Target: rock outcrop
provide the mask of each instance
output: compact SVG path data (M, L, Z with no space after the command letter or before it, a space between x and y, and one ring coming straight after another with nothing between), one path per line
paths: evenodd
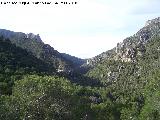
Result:
M136 62L136 56L143 56L143 55L145 51L145 44L155 35L160 34L160 17L157 18L152 20L148 20L143 28L141 29L135 34L134 35L123 40L123 42L118 43L116 47L112 49L94 57L90 59L88 59L86 64L93 67L94 66L98 63L102 61L107 59L110 60L120 60L124 62Z
M5 36L3 37L8 38L12 40L13 39L19 39L17 40L24 39L33 39L37 41L42 42L41 38L40 38L39 34L36 35L32 33L24 34L26 33L19 32L9 31L11 30L0 29L0 36Z
M1 29L0 30L0 36L2 36L11 40L11 42L17 46L22 48L26 50L32 54L39 59L49 64L55 68L56 68L57 72L63 72L67 73L71 71L73 65L71 60L69 60L66 58L60 53L52 47L50 45L43 43L39 35L40 34L36 35L32 33L27 34L20 32L14 32L9 30Z

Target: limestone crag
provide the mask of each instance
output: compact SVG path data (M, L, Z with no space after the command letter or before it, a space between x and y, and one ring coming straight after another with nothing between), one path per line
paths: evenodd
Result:
M9 30L1 29L0 30L0 35L5 36L3 37L8 38L12 40L13 39L19 39L17 40L24 39L32 39L36 40L40 42L42 42L41 38L40 38L39 34L35 35L36 34L30 33L26 34L21 32L14 32Z
M32 54L39 59L45 62L51 66L53 66L57 71L58 72L63 72L67 73L71 71L73 64L72 66L72 61L69 60L65 58L62 54L57 51L52 47L49 45L44 43L41 39L38 33L36 36L35 34L31 33L26 34L21 32L14 32L9 30L1 29L0 30L0 36L4 36L2 37L10 39L11 42L17 46L22 48L23 49L27 50L28 52Z
M118 43L116 47L110 50L103 53L92 58L87 60L87 65L92 67L96 65L98 63L102 61L107 59L110 60L120 60L124 62L136 62L136 56L143 56L143 55L145 51L145 44L155 35L160 34L160 17L157 18L152 20L148 20L143 28L141 29L135 34L134 35L127 38L123 40L123 42Z

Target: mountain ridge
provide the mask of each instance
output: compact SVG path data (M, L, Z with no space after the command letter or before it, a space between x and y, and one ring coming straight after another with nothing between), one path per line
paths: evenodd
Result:
M8 30L2 29L0 29L0 36L4 36L6 38L10 39L12 43L19 47L23 48L21 49L25 49L29 52L30 52L39 59L40 59L48 63L52 66L54 66L57 70L57 72L63 72L67 73L71 72L74 68L74 67L79 66L78 62L74 62L75 60L81 62L81 64L85 62L83 60L76 57L71 56L66 54L65 56L63 53L60 53L48 44L45 44L40 37L39 34L35 35L32 33L24 34L26 33L20 32L16 32ZM74 57L74 61L72 60Z
M34 40L34 36L23 40L24 37L19 35L15 36L11 41L3 37L0 37L0 114L0 120L20 120L24 119L39 120L49 119L62 120L147 120L160 120L160 31L160 25L159 18L155 18L155 19L148 21L146 25L135 34L132 36L128 37L112 49L101 54L87 61L82 60L66 54L60 53L52 48L51 46L40 41ZM64 72L65 69L70 72Z
M135 49L136 46L139 46L141 50L142 49L143 49L143 45L149 41L146 40L148 40L152 37L158 33L160 33L160 17L150 20L146 21L146 23L144 27L140 29L137 33L132 36L128 37L127 38L122 41L124 42L117 43L117 46L112 49L102 53L92 58L88 59L87 58L87 63L85 63L89 66L93 66L92 67L96 65L99 62L104 60L105 59L112 59L112 58L116 60L118 60L120 56L120 59L125 61L128 62L126 61L131 61L131 55L132 57L134 56L134 52L136 52L132 49ZM122 49L126 47L128 49L125 56L124 53L120 53L123 51L120 52L120 49ZM130 58L128 57L127 52L130 52ZM142 52L144 51L142 50L138 52ZM133 44L134 45L129 45L129 44ZM140 54L142 53L138 53Z

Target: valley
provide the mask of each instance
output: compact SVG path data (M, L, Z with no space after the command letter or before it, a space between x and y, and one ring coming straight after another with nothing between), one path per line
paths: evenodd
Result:
M64 53L59 52L49 45L44 43L41 39L39 35L34 35L33 33L27 34L20 32L15 32L3 29L0 29L0 107L0 120L159 120L160 118L160 17L147 21L145 26L132 36L128 37L112 49L102 53L92 58L87 59L83 59Z

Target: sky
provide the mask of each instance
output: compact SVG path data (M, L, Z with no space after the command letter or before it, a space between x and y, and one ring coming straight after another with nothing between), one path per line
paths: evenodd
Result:
M18 32L30 33L39 34L44 42L44 43L49 44L57 50L62 53L67 53L74 56L82 58L91 58L116 46L117 42L122 42L125 38L135 34L138 30L144 26L146 21L160 16L160 0L61 0L68 2L77 2L77 4L73 4L67 5L62 4L54 5L56 4L46 5L18 5L0 5L0 29L6 29ZM6 0L9 2L19 0ZM50 0L38 0L44 2ZM51 0L52 2L56 2L56 0ZM57 2L62 2L59 0L57 0ZM0 0L0 1L7 1L5 0ZM37 0L32 0L33 1L39 1ZM31 0L28 0L29 3Z

